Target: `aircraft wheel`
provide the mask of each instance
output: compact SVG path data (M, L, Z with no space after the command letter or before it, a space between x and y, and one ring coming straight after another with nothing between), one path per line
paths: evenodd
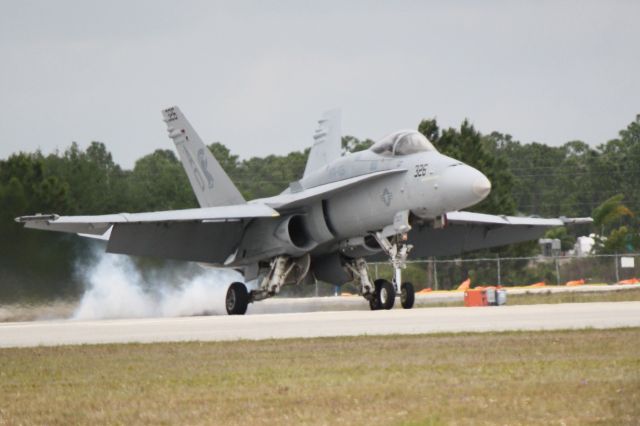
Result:
M415 300L415 292L413 284L410 282L404 282L401 287L401 293L400 298L402 307L405 309L410 309L413 307Z
M373 310L377 310L381 309L377 295L373 295L373 296L369 301L370 309Z
M389 310L393 308L395 302L395 298L396 294L394 286L388 281L383 279L379 279L374 282L375 287L376 291L376 297L379 308L377 309L382 309Z
M226 296L225 302L227 313L230 315L244 315L247 310L249 299L249 294L245 285L239 282L234 282L229 287Z
M379 279L375 281L374 282L374 292L372 296L369 300L370 308L372 310L378 310L382 309L379 298L380 290L382 286L385 281L384 279Z

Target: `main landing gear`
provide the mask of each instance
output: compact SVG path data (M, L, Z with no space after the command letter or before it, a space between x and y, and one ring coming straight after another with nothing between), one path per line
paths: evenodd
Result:
M249 301L249 294L245 285L245 284L238 282L234 282L228 288L225 300L226 310L229 315L243 315L246 313Z
M347 259L345 265L359 286L359 292L369 303L371 310L389 310L394 307L396 296L400 298L401 306L406 309L412 308L415 300L415 293L413 285L409 282L402 283L402 269L406 268L407 255L413 247L406 243L406 234L399 234L389 238L383 237L381 233L373 233L372 236L387 255L394 271L393 277L391 282L384 279L377 279L372 283L369 276L366 262L363 258ZM300 283L309 272L310 264L310 255L306 255L296 258L284 255L273 258L268 265L263 265L259 276L263 276L257 289L247 291L247 287L243 283L235 282L230 285L227 292L225 302L227 313L231 315L245 315L249 303L262 300L278 294L283 285Z
M297 284L301 282L308 273L310 266L310 257L307 253L306 255L296 258L284 255L275 257L263 270L266 272L257 289L249 291L244 283L237 282L232 283L228 288L225 300L226 310L229 315L244 315L247 310L248 304L268 298L278 294L282 286L286 284Z
M409 282L402 283L402 269L406 268L406 262L409 251L412 249L412 245L406 243L406 234L402 234L394 236L390 240L384 237L379 233L371 234L376 240L385 253L389 256L389 260L394 270L392 282L382 279L376 279L372 285L370 280L366 263L363 258L358 258L347 262L346 266L351 272L355 280L359 285L359 290L363 297L369 301L371 310L392 309L394 305L396 296L400 296L401 306L406 309L412 308L415 301L415 292L413 284Z

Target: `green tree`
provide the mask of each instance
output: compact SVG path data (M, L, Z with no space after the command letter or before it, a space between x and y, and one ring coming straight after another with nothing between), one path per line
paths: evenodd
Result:
M498 214L515 214L515 202L512 195L513 177L507 165L503 159L491 154L491 149L492 138L484 137L467 119L462 123L459 129L452 128L440 130L435 119L426 119L419 124L418 130L433 143L441 153L457 159L476 168L485 174L492 183L492 190L488 197L470 210L480 212Z
M611 226L622 221L626 217L633 218L634 214L627 206L623 204L624 194L618 194L606 200L595 209L593 211L592 216L594 221L594 225L600 234L603 235L608 231Z
M548 230L545 234L545 238L554 239L560 240L561 244L561 250L565 252L570 250L574 247L576 240L575 236L574 236L568 232L566 227L559 227Z
M127 209L131 211L146 211L180 209L197 207L198 205L183 168L172 150L157 150L150 154L145 156L136 161L133 171L128 176L128 201Z
M105 145L100 142L92 142L84 152L74 141L62 156L53 153L43 160L44 172L47 176L54 176L67 185L70 211L61 213L70 214L100 214L120 211L122 205L126 203L126 174L113 160Z
M237 177L239 163L237 155L232 155L230 151L226 146L219 142L216 142L208 146L208 148L225 171L232 179Z
M341 141L342 151L342 155L345 155L347 153L352 153L365 150L371 147L374 143L374 141L370 139L361 140L353 136L347 135L342 137Z
M28 204L23 185L17 177L13 176L5 186L0 186L0 203L3 207L0 211L0 222L3 227L10 225L15 217L25 214Z
M596 250L605 253L619 253L627 251L629 246L631 251L636 243L637 245L637 233L633 231L630 226L625 225L625 220L628 224L634 218L634 214L627 206L623 204L624 194L618 194L606 200L595 209L592 214L594 227L597 231L596 242Z

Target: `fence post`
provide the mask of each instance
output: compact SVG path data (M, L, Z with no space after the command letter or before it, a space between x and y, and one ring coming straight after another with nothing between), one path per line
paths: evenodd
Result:
M499 253L497 256L497 285L500 286L501 286L501 263Z
M557 285L560 285L560 278L559 265L559 261L557 256L554 257L555 261L555 267L556 271Z
M616 253L614 256L615 267L615 271L616 283L618 283L620 282L619 269L618 255Z
M435 258L432 259L433 265L434 284L434 288L437 292L438 289L438 285L437 272L437 264L435 260Z

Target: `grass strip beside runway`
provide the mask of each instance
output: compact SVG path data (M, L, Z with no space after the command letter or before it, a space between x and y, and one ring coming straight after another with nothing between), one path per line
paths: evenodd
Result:
M580 303L603 302L640 301L640 288L632 287L633 288L611 291L601 292L570 292L562 293L542 292L536 293L514 294L508 296L508 304L513 305L548 304L563 303Z
M529 292L521 294L508 294L507 300L507 304L511 306L520 305L547 304L572 303L610 302L633 301L640 301L640 288L635 286L627 289L622 289L609 291L577 292L571 292L557 293L550 291L543 291ZM416 307L449 307L464 306L463 300L437 302L436 301L416 301Z
M106 345L13 349L0 349L0 424L94 424L98 423L143 424L432 424L465 423L514 424L631 423L640 417L640 328L633 329L398 336L226 342Z

